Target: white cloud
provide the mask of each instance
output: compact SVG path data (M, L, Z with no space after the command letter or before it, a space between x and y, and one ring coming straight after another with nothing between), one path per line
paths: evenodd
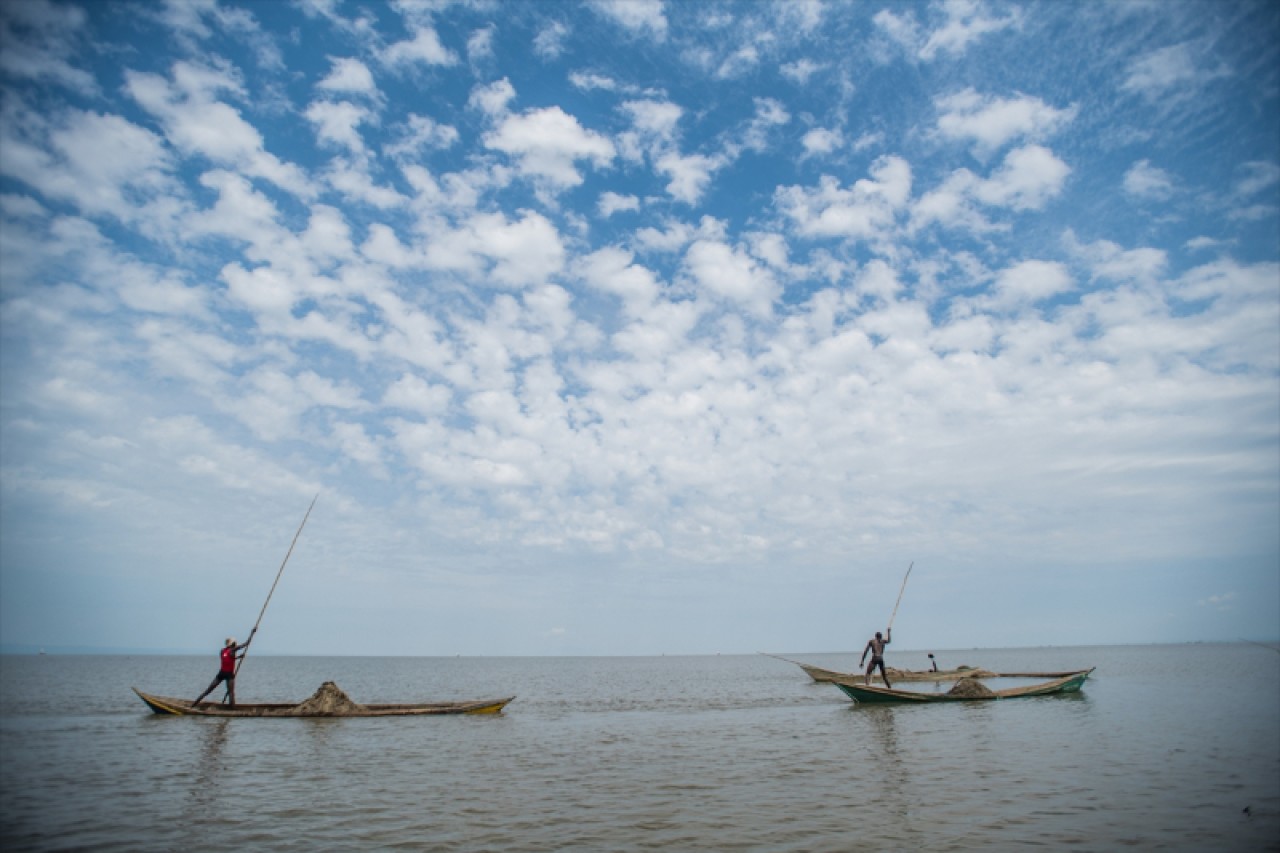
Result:
M683 262L685 270L692 278L700 290L738 305L756 316L767 317L772 311L772 304L778 298L781 289L769 270L760 266L747 253L718 241L698 240L688 248Z
M697 154L691 155L682 155L672 152L660 156L655 163L656 171L670 179L665 189L674 199L690 204L696 203L705 192L715 172L724 167L727 163L722 157Z
M491 275L498 281L511 284L538 284L563 269L566 253L557 231L550 221L536 212L523 211L520 220L510 221L498 214L474 217L470 226L477 239L478 248L495 262Z
M632 127L617 136L616 141L620 155L625 161L642 162L646 156L656 159L667 153L674 153L677 147L677 125L683 113L682 108L672 102L649 99L625 101L619 109L630 117Z
M740 77L747 74L756 68L761 62L760 50L754 44L747 44L741 46L722 61L716 70L714 75L717 79L726 80Z
M238 264L230 264L222 270L222 277L227 282L228 295L233 301L241 304L258 315L274 315L280 319L285 319L302 294L293 280L281 272L270 267L263 267L247 270Z
M791 116L779 100L771 98L754 98L755 112L743 135L742 144L746 149L763 153L769 146L769 133L774 128L784 126L790 122Z
M929 7L934 13L940 13L941 23L930 32L917 21L910 11L900 15L886 9L880 10L872 20L883 33L910 54L924 61L931 61L943 54L950 56L962 56L973 43L981 37L1020 25L1021 15L1016 10L1004 17L989 17L985 13L989 7L974 0L945 0Z
M940 98L936 103L940 114L937 126L940 133L944 138L974 141L976 149L983 157L1014 139L1035 140L1047 137L1072 121L1077 111L1075 107L1059 110L1036 98L1024 95L1013 98L984 97L971 88L960 92Z
M547 218L536 212L522 211L519 219L509 220L501 213L473 215L457 229L435 232L429 235L424 262L430 268L460 272L471 277L485 276L485 282L494 282L510 287L540 284L563 269L567 253L555 227Z
M861 296L868 296L874 299L886 302L895 298L902 290L902 285L896 272L889 264L882 260L876 259L859 271L856 283L856 291Z
M560 56L564 49L564 40L568 37L570 30L566 25L558 21L552 21L544 25L534 38L533 44L537 54L546 59L554 59Z
M367 259L394 269L404 268L423 263L424 259L411 251L402 243L394 230L382 223L373 223L369 226L367 239L360 248L361 254Z
M204 483L232 488L240 497L252 492L253 485L267 478L299 496L315 494L315 483L301 478L260 449L237 444L220 431L211 428L196 417L184 416L147 418L140 427L138 437L150 450L167 460L178 460L183 471Z
M1134 60L1128 68L1128 75L1121 85L1122 91L1138 93L1149 99L1171 96L1186 95L1208 80L1227 75L1223 68L1201 68L1199 50L1194 42L1184 42L1153 50Z
M121 302L135 311L146 313L183 315L204 315L207 305L207 292L200 288L192 287L175 278L159 278L153 271L135 267L137 275L121 280L118 284L118 291Z
M276 368L264 367L247 374L243 382L243 393L224 402L223 407L253 431L262 440L275 441L299 435L302 417L317 409L356 411L368 408L357 388L349 384L337 382L308 370L292 375Z
M843 135L839 129L814 128L806 133L802 139L805 157L831 153L844 144Z
M174 66L172 84L156 74L125 71L125 88L138 104L161 121L168 139L180 152L204 156L220 166L233 166L246 174L265 179L288 191L305 198L313 192L304 174L296 165L283 162L266 150L261 133L230 106L213 98L221 91L243 94L239 83L224 73L179 62Z
M607 167L617 154L614 146L606 137L583 128L575 118L555 106L506 117L494 130L484 134L485 147L502 151L517 158L520 170L528 176L548 182L553 188L564 189L582 184L583 179L576 166L577 161L586 160L598 167Z
M108 214L124 221L135 221L144 213L138 197L149 200L161 192L176 192L177 186L171 173L177 164L159 136L116 115L70 111L45 122L33 115L15 116L0 129L0 173L34 187L48 198L71 202L88 215ZM39 131L39 136L24 138L16 135L23 127Z
M425 416L442 416L448 409L452 399L452 392L447 385L433 384L414 374L404 373L388 387L381 400L383 406L413 411Z
M621 88L619 83L611 77L595 73L575 71L570 73L569 80L574 87L584 91L600 90L605 91L616 91Z
M413 158L421 152L430 149L446 149L456 145L460 138L457 129L450 125L440 123L429 117L410 113L405 122L403 134L399 140L386 145L385 149L391 156Z
M347 199L360 202L384 210L401 207L408 203L406 198L402 195L394 187L376 184L369 172L366 158L359 157L353 161L342 157L333 159L323 173L325 180L330 186L344 195Z
M634 258L632 254L616 247L610 247L598 250L580 259L576 266L576 272L588 285L619 297L630 314L637 315L645 311L655 302L661 291L661 285L652 271L633 262Z
M378 90L371 73L367 66L359 60L351 57L331 58L332 68L329 74L316 85L318 89L343 94L353 94L371 96L378 96Z
M1200 251L1222 247L1222 241L1209 237L1201 236L1186 240L1185 247L1193 251Z
M646 139L658 142L669 142L673 140L676 127L683 113L682 108L675 103L650 99L626 101L620 108L631 116L635 128Z
M910 197L912 181L910 165L903 159L895 156L886 156L877 159L872 165L869 178L858 180L850 189L842 189L834 176L824 176L817 187L811 190L796 186L779 188L774 199L782 213L792 220L800 234L813 237L844 237L869 240L885 235Z
M1148 159L1136 161L1125 174L1123 184L1126 193L1138 199L1160 201L1168 199L1174 193L1174 183L1169 173L1152 165Z
M779 69L783 76L801 85L806 85L814 75L824 70L826 66L815 62L807 58L802 58L792 62L784 64Z
M337 145L357 154L361 153L366 149L359 131L359 125L370 117L369 111L363 107L344 101L315 101L307 109L304 116L315 126L319 142Z
M515 98L516 94L514 88L508 79L505 77L486 86L478 86L472 91L467 105L480 110L491 117L499 117L507 112L509 103Z
M611 191L607 191L600 196L597 208L602 217L607 218L620 211L636 211L640 209L640 201L636 196L619 194Z
M1088 245L1079 243L1073 232L1068 231L1064 237L1064 244L1073 255L1088 265L1091 278L1120 282L1154 283L1165 273L1168 260L1165 251L1152 248L1126 250L1112 241L1100 240Z
M350 227L342 212L333 206L316 204L311 207L306 229L297 236L297 241L309 259L319 265L331 261L344 261L352 259L354 252Z
M941 5L947 20L930 34L919 50L919 57L927 61L935 58L940 53L962 55L973 42L983 36L1018 25L1021 15L1016 8L1003 18L988 17L984 14L988 7L973 0L946 0Z
M822 24L824 15L828 7L822 0L792 0L781 5L778 11L784 21L790 26L794 26L802 33L807 35L818 29Z
M662 229L648 226L638 229L634 234L634 240L638 247L652 251L668 253L677 251L693 239L694 229L686 223L671 221L667 221Z
M631 323L613 336L612 343L617 350L635 359L639 376L631 378L633 386L639 380L638 388L648 387L657 381L654 370L660 371L664 360L683 351L687 344L688 335L702 316L703 308L693 300L674 302L660 301L654 303ZM619 381L627 378L624 374L616 373L617 366L601 361L588 372L588 379L604 383L601 388L617 387ZM617 391L626 392L625 384Z
M259 250L258 258L265 257L266 250L282 238L276 207L268 197L254 188L250 182L241 176L222 170L216 170L201 175L199 182L202 186L217 193L218 197L212 208L205 209L191 216L186 224L193 234L212 234L241 240Z
M634 33L648 33L657 41L665 40L668 24L665 14L663 0L591 0L590 6L605 17Z
M80 7L52 3L47 0L27 0L23 2L5 3L0 14L0 71L19 79L54 82L88 96L96 95L99 86L91 74L73 65L86 29L87 15Z
M920 37L918 25L913 16L909 11L905 14L899 15L887 9L882 9L873 16L873 23L894 42L904 48L913 51L917 50Z
M1020 262L997 273L989 303L998 310L1010 310L1038 303L1074 289L1075 285L1067 269L1061 263L1038 260L1029 260Z
M434 28L427 26L421 26L414 29L413 38L392 44L383 50L380 57L383 62L390 66L396 67L419 63L437 66L451 66L458 62L458 56L442 44Z
M1049 200L1059 194L1072 169L1047 149L1036 144L1011 151L1006 157L1000 169L987 180L975 185L973 196L988 205L1007 207L1017 210L1033 210L1042 208Z
M1251 222L1261 221L1273 218L1280 210L1280 206L1272 204L1255 204L1235 208L1229 211L1227 215L1229 219L1236 221Z
M1243 164L1240 168L1241 176L1236 183L1233 189L1236 196L1242 198L1252 196L1267 190L1280 182L1280 165L1275 162L1263 161L1251 161Z
M143 10L121 29L106 11L28 0L0 7L0 173L5 482L5 548L38 541L19 521L34 516L123 532L109 550L136 573L173 547L153 531L239 530L210 544L258 551L248 532L280 526L265 506L323 492L313 577L320 583L366 565L363 614L429 585L453 613L502 608L511 634L471 653L506 653L512 641L563 624L576 652L598 650L593 626L538 607L568 587L625 598L658 583L693 601L732 571L744 595L788 589L778 613L815 600L853 564L872 574L909 544L947 573L997 589L1006 570L991 555L1052 554L1054 566L1163 567L1274 551L1276 411L1280 318L1273 228L1280 173L1253 96L1265 86L1263 33L1204 19L1187 53L1196 75L1179 77L1177 62L1125 63L1186 36L1186 15L1079 14L1047 3L1025 29L1008 6L939 3L846 9L795 0L770 17L751 4L529 8L496 21L491 3L397 0L389 9L320 1L278 5L261 21L277 55L244 41L258 7L179 3ZM1100 24L1116 37L1098 61L1157 98L1127 97L1075 72ZM1166 108L1209 78L1219 56L1242 83ZM204 491L199 519L176 524L194 482ZM48 542L69 565L84 562L74 543ZM1138 136L1160 131L1159 149L1133 155ZM50 634L81 629L51 610ZM243 562L202 548L211 569ZM21 609L5 598L4 631ZM103 75L87 91L77 68ZM848 33L871 36L850 54ZM580 585L588 568L609 583Z
M1040 209L1061 192L1071 168L1042 146L1032 145L1010 151L1000 166L985 180L966 169L956 170L933 189L924 193L912 209L911 230L918 230L935 223L947 228L963 229L976 233L988 232L1009 226L993 224L976 205L1020 211Z
M864 134L854 141L852 148L853 151L858 152L863 151L869 148L883 145L885 138L884 134L879 132L870 132Z
M192 382L195 386L212 389L217 394L231 379L229 370L246 359L244 353L231 342L219 335L200 331L190 324L166 318L149 320L139 324L137 328L139 340L146 344L149 358L158 375Z
M371 473L376 478L385 480L389 478L384 462L384 452L380 442L370 436L361 424L342 422L337 422L332 427L331 438L342 455Z
M472 63L481 60L492 59L494 54L493 41L496 30L493 25L474 30L467 40L467 56Z

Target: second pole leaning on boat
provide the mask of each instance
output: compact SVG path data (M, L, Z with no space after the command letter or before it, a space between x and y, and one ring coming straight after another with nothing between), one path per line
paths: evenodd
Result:
M306 513L291 543L258 617L246 643L246 652L260 624L276 587L301 533L318 498L318 492ZM237 661L236 668L237 675L245 656L241 656Z
M891 629L894 620L904 592L907 581L914 563L912 561L908 569L903 581L898 598L887 627Z

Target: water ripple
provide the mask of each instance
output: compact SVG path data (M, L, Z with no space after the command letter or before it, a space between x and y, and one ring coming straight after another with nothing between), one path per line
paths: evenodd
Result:
M793 666L760 656L623 659L260 659L243 689L262 699L303 698L329 678L362 701L519 695L503 716L399 720L225 720L155 718L118 685L146 677L142 686L183 696L207 680L207 661L191 659L5 659L0 671L0 838L6 849L174 850L195 847L289 850L698 850L845 851L856 845L885 850L1004 848L1280 849L1280 672L1274 652L1252 646L997 650L974 662L1001 668L1100 666L1082 695L979 704L859 708L831 686L812 684ZM1216 698L1229 690L1236 699L1228 725L1206 723L1223 718ZM1178 677L1192 657L1202 678L1193 692Z

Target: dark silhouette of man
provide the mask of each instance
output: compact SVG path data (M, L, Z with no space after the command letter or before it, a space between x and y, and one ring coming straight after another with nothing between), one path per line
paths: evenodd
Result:
M885 631L889 636L883 636L880 632L876 632L875 637L868 641L867 645L864 649L860 663L860 667L866 658L869 651L872 655L870 663L867 665L864 676L864 683L869 685L872 672L878 667L887 688L892 687L887 675L883 657L884 649L891 641L891 627Z

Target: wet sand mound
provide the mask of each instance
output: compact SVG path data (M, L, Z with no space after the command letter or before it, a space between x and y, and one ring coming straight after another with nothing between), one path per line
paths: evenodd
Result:
M312 696L294 708L294 713L322 716L342 716L362 711L363 707L350 699L334 682L325 681Z
M990 697L996 695L991 690L979 681L973 678L966 677L959 680L948 693L951 695L963 698L977 698Z

